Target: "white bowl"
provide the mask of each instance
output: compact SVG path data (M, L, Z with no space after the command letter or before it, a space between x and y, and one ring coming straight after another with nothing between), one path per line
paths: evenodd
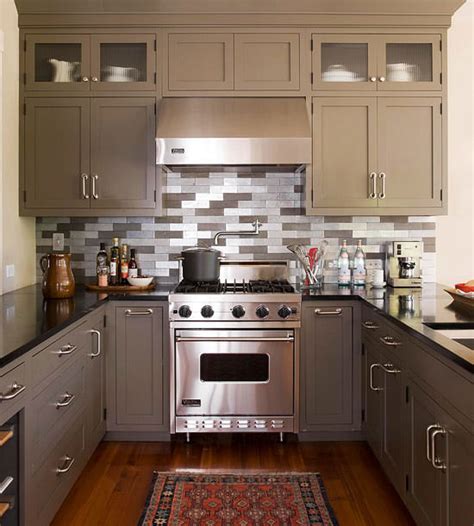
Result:
M145 287L151 284L154 278L153 276L148 276L150 277L128 277L127 279L129 284L133 286L144 287Z

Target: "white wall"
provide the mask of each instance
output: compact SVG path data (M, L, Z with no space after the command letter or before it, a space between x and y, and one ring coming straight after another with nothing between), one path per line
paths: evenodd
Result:
M19 44L18 19L14 0L0 0L0 31L4 36L4 48L1 68L0 107L0 216L0 294L31 284L36 281L35 266L35 222L33 218L19 218L18 192L19 170L18 164L19 152L19 134L18 130L19 112ZM15 276L11 278L6 278L6 265L15 265Z
M474 114L474 0L468 0L455 14L448 35L448 174L449 196L448 202L449 210L448 216L437 218L437 281L446 284L452 284L474 278L474 128L473 124Z

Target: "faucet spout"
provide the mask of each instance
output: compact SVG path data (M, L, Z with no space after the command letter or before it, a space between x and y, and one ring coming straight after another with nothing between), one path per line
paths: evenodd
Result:
M262 226L262 224L257 217L252 224L254 230L246 231L225 231L217 232L214 238L214 245L218 245L220 237L221 238L235 236L239 237L242 236L256 236L260 234L260 229Z

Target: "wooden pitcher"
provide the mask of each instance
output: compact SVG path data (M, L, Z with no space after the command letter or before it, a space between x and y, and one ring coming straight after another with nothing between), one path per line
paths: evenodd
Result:
M54 252L43 256L40 260L40 266L43 272L42 289L44 297L50 299L61 299L73 297L75 292L75 281L71 266L71 254L67 253L58 253Z

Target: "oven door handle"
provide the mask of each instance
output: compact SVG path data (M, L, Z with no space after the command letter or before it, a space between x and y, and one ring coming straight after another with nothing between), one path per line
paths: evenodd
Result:
M294 342L294 336L282 337L183 337L177 336L175 340L177 342Z

